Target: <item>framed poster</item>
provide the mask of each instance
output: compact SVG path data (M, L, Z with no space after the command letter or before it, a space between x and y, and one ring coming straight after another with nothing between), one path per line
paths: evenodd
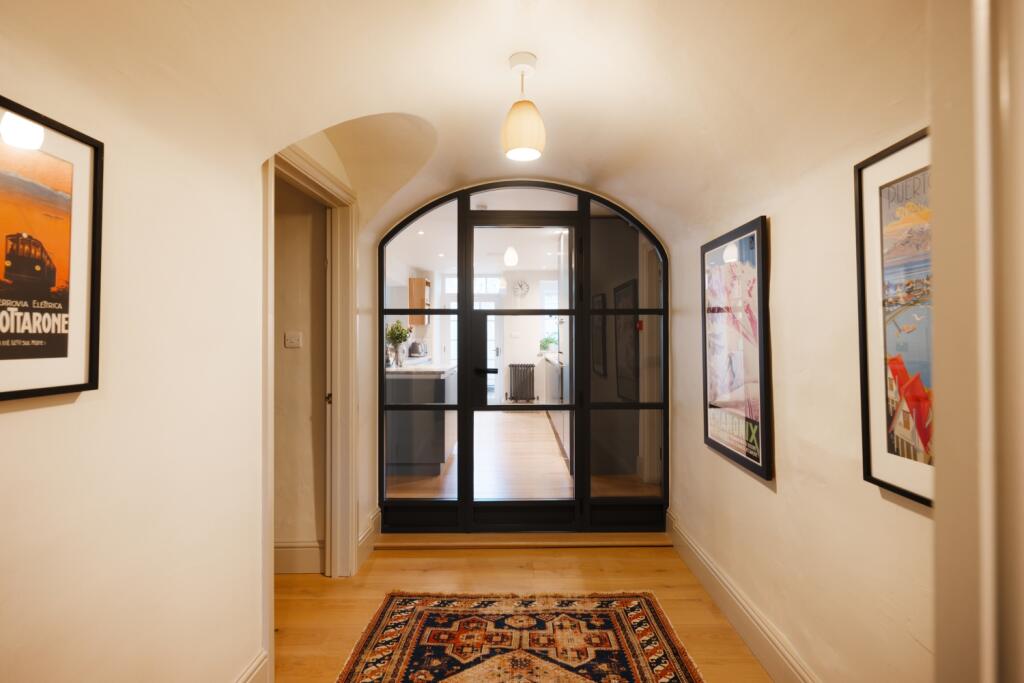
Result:
M702 306L704 413L704 440L706 445L767 480L774 478L771 426L770 375L768 347L767 250L767 218L762 216L702 246Z
M932 348L930 161L930 142L925 128L855 166L856 231L857 245L863 457L864 480L929 506L934 492Z
M617 395L624 400L634 402L639 401L639 315L615 315L615 337L616 381ZM638 305L637 279L631 279L616 287L613 292L614 304L615 309L637 309Z
M0 400L90 390L98 387L100 242L102 187L103 144L96 140L0 96L0 237L4 259L0 264Z
M591 316L591 325L592 329L591 342L592 371L596 375L607 378L607 339L606 330L607 316L599 314ZM601 293L592 296L592 309L602 311L608 307L605 294Z

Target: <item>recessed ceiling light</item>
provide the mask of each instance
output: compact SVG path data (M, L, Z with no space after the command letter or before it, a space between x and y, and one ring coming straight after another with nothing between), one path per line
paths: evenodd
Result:
M438 253L438 257L444 258L443 257L445 256L444 253Z
M423 230L419 230L417 234L420 235L424 235L424 231Z

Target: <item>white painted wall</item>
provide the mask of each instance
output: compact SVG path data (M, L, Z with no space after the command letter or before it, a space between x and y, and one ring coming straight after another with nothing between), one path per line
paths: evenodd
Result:
M346 186L352 186L346 170L333 145L324 132L320 131L293 144L295 146L328 171L332 177Z
M881 134L858 135L861 141L768 196L752 197L736 186L736 203L719 207L718 218L691 239L672 241L673 391L671 510L685 531L786 638L820 680L829 682L874 680L931 681L933 674L933 527L930 510L888 494L862 480L854 215L852 172L854 164L926 124L923 91L920 98L905 103L904 125ZM701 361L699 246L704 242L763 213L770 217L770 313L774 410L776 479L766 483L703 445Z
M98 392L0 403L0 539L0 678L11 681L232 681L262 652L260 558L260 382L261 182L258 164L232 136L218 136L186 124L205 115L200 101L182 101L174 117L161 118L141 96L133 105L121 89L82 80L54 60L53 45L27 43L0 36L0 78L4 93L105 142L100 385Z

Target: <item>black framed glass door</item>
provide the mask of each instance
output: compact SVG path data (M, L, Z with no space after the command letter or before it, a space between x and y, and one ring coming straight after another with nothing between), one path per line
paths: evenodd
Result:
M471 188L438 200L411 215L383 239L380 251L381 355L379 479L383 530L650 530L663 528L667 494L667 349L665 252L650 233L626 212L588 193L542 182L517 181Z
M466 464L463 476L469 490L464 498L465 525L470 529L531 528L578 528L580 512L575 476L575 429L576 397L574 389L576 258L577 212L504 212L498 215L471 209L463 246L471 256L469 266L462 274L471 310L460 310L469 328L469 351L461 370L469 379L471 400L464 406L466 434L459 433Z

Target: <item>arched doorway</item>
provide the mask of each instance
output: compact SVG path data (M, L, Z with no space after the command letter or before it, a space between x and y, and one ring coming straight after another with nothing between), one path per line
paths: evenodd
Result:
M382 239L379 249L379 494L383 531L584 530L663 530L668 487L668 386L667 254L652 233L627 211L592 193L544 181L505 181L464 189L433 201L404 219Z

